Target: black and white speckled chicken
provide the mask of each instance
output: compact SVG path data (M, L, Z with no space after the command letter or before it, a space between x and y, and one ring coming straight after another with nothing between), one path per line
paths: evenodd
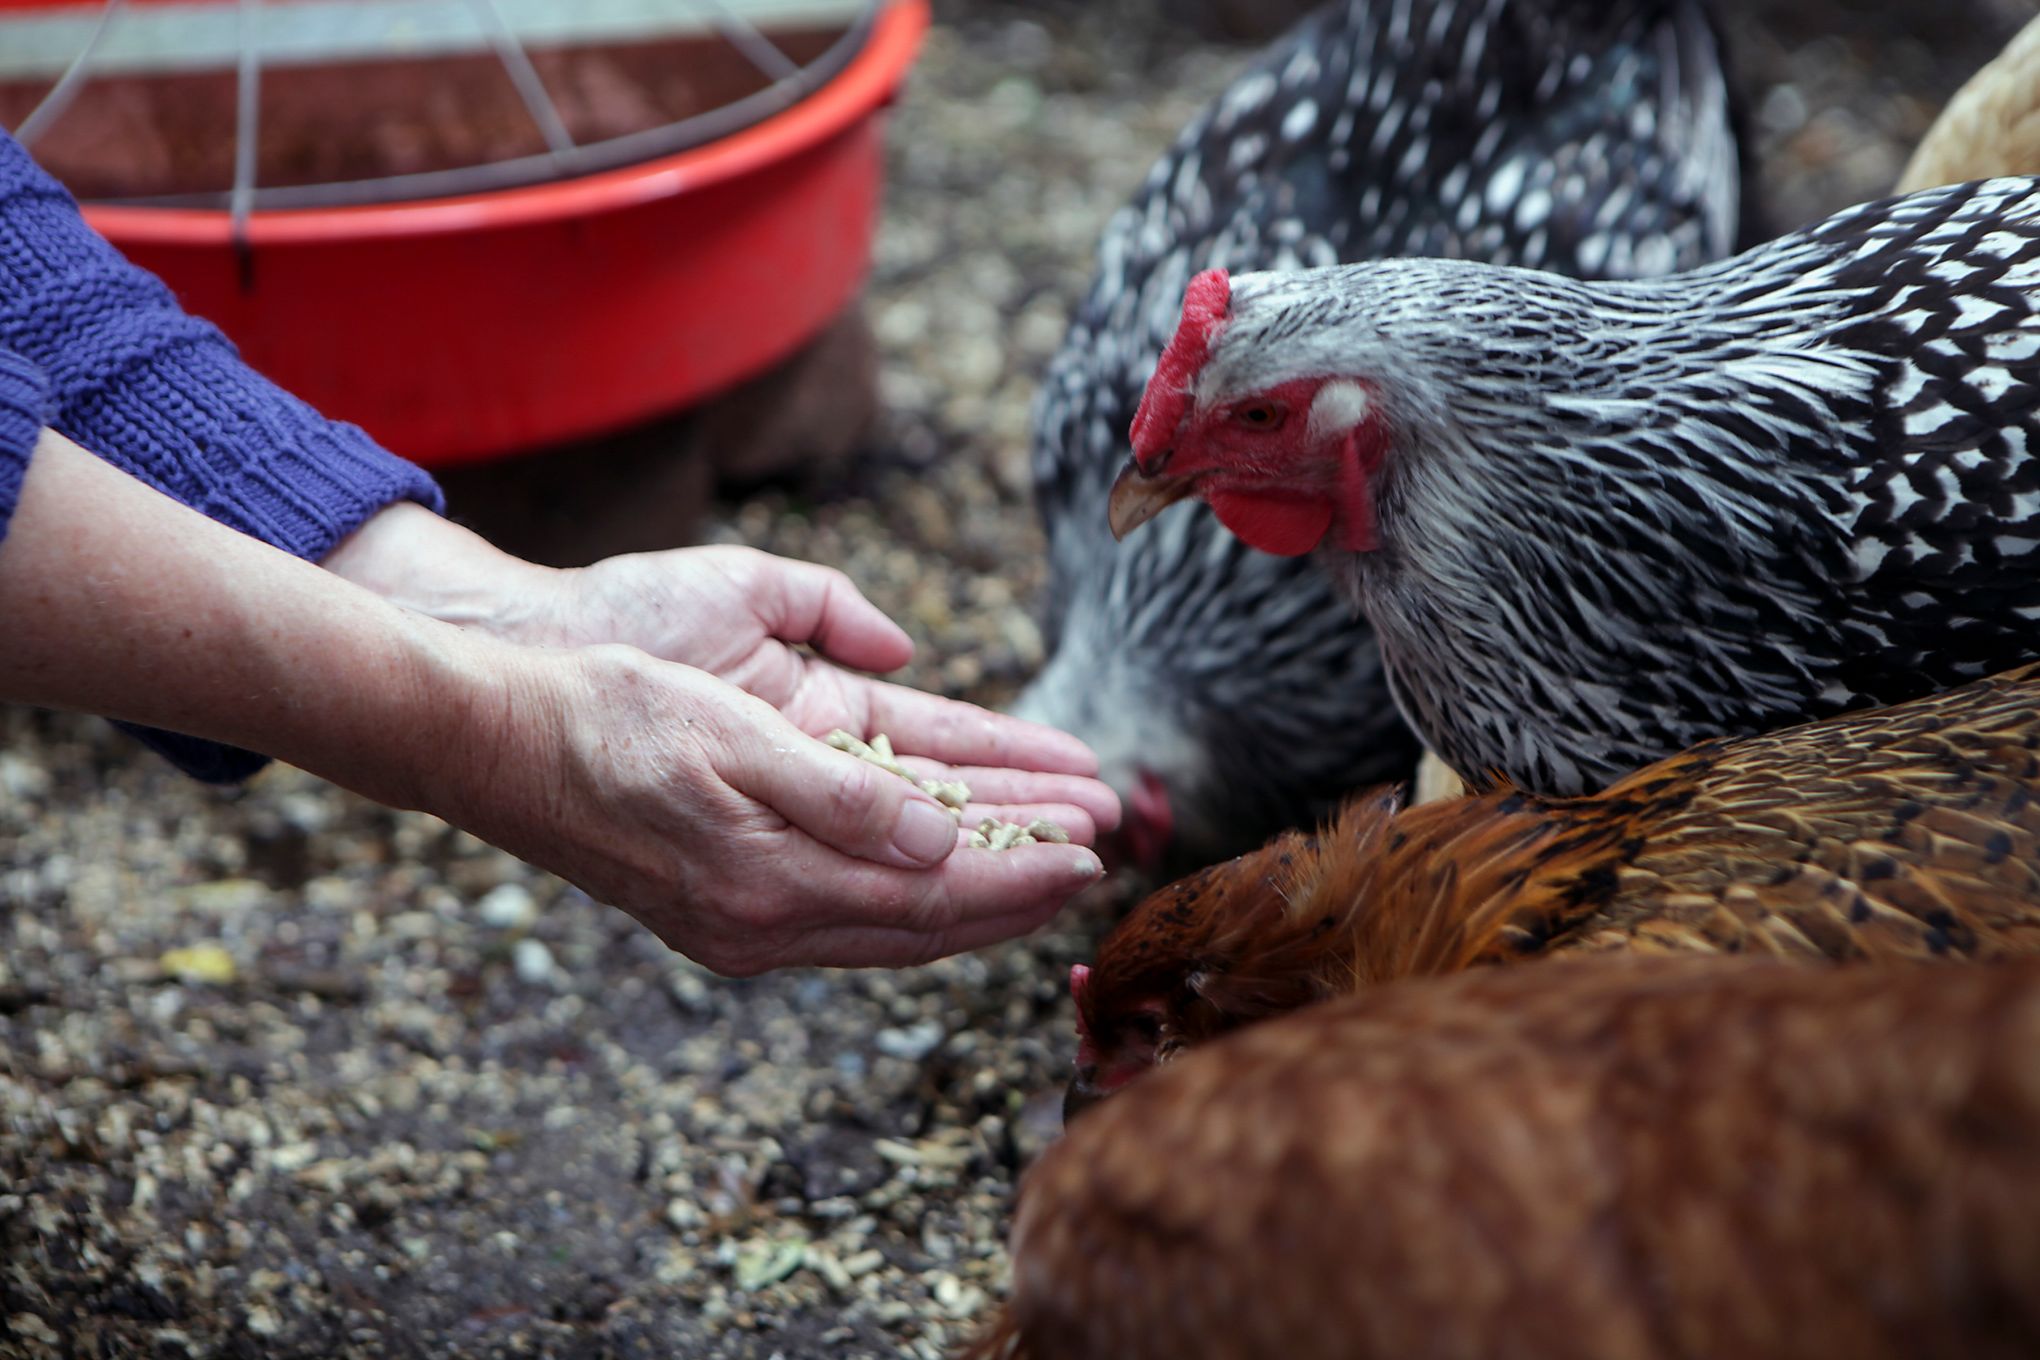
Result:
M1135 426L1136 458L1113 495L1118 530L1181 495L1202 497L1244 539L1276 553L1316 555L1373 623L1403 713L1445 761L1477 785L1496 772L1529 792L1578 794L1704 740L1917 697L2040 656L2040 179L1980 181L1860 206L1727 261L1662 280L1598 284L1468 262L1398 261L1277 275L1200 275Z
M1127 802L1131 848L1150 861L1171 841L1175 863L1210 861L1324 813L1355 786L1408 775L1418 748L1392 710L1373 638L1319 577L1298 564L1247 552L1199 506L1174 511L1141 537L1116 546L1104 510L1142 389L1175 323L1186 282L1204 267L1291 268L1394 255L1468 257L1605 277L1655 274L1704 262L1733 248L1741 207L1738 147L1716 37L1698 0L1351 0L1324 8L1273 47L1185 131L1103 235L1097 276L1048 375L1034 418L1034 479L1050 545L1050 659L1017 710L1085 737Z

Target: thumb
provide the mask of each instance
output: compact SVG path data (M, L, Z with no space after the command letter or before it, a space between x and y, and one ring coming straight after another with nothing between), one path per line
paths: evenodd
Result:
M942 862L958 845L958 824L946 808L905 779L809 737L773 713L772 730L734 744L723 778L738 792L771 809L808 836L849 856L895 867L922 868Z
M842 665L873 672L894 671L912 658L913 644L904 631L864 596L843 572L816 564L779 559L752 603L769 635L783 642L811 644L821 656Z

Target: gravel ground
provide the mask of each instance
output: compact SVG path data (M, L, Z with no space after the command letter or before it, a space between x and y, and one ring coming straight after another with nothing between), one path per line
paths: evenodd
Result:
M287 768L226 794L185 782L97 721L0 708L0 1355L935 1356L959 1340L1001 1287L1003 1221L1017 1171L1050 1136L1071 1040L1062 979L1131 888L1109 883L1043 936L902 974L809 972L727 983L668 953L624 918L427 816L388 813ZM887 410L877 451L851 469L714 508L709 535L842 565L921 643L913 681L990 703L1009 695L1043 654L1029 610L1044 582L1025 480L1026 401L1088 271L1094 233L1166 139L1244 56L1140 7L949 0L893 127L893 184L870 296ZM1741 0L1732 8L1774 222L1787 226L1881 190L1946 93L2033 9L2021 0L1982 0L1869 22L1840 3Z

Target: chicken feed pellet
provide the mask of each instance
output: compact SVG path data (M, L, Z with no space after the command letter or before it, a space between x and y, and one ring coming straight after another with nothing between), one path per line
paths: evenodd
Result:
M970 797L970 789L964 782L916 778L898 759L886 734L875 734L868 742L839 727L824 738L829 746L866 761L909 781L944 805L959 824ZM965 842L970 848L1003 851L1015 846L1047 842L1066 844L1070 840L1066 831L1055 823L1039 817L1024 825L987 817L969 834Z

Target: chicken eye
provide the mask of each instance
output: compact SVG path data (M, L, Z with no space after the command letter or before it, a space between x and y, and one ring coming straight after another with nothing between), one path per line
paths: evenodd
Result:
M1233 421L1240 426L1259 431L1270 431L1281 428L1286 414L1285 408L1278 403L1270 402L1254 402L1235 408L1232 414Z
M1136 1041L1151 1046L1159 1041L1162 1028L1162 1019L1159 1013L1153 1010L1138 1010L1126 1017L1125 1028Z

